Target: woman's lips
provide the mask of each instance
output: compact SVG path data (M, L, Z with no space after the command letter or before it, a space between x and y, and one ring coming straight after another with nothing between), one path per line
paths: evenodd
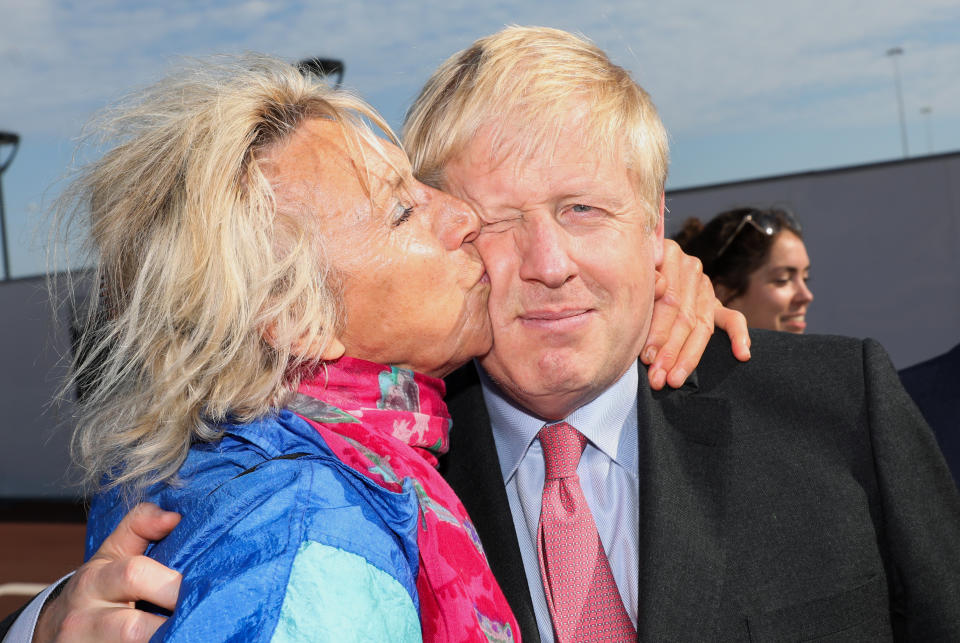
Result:
M805 330L806 326L805 317L802 315L795 315L791 316L785 316L781 318L781 323L786 327L795 330Z

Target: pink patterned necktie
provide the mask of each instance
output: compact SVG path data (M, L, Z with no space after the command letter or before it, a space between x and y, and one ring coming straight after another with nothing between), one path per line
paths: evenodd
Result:
M578 642L600 642L636 640L636 632L625 609L613 577L593 518L582 491L576 469L587 439L568 423L546 425L539 434L545 461L545 479L538 533L538 553L543 584L557 643Z

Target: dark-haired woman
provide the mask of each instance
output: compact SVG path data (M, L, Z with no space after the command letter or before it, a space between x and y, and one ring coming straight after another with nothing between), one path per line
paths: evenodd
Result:
M681 230L674 238L686 253L697 257L702 261L705 272L713 282L717 296L723 304L744 314L750 327L803 334L806 328L806 313L814 297L809 287L810 262L802 237L800 225L790 213L782 209L737 208L718 214L705 225L695 218L688 219Z

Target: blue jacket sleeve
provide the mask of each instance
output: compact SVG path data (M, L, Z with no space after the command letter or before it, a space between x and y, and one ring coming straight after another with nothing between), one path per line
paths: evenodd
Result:
M392 641L418 643L422 638L417 611L408 593L393 577L372 565L364 558L337 548L310 541L302 544L293 564L277 627L271 641L342 641L359 643L365 641Z
M184 518L172 534L148 551L149 556L183 573L183 580L175 611L152 639L158 641L420 640L419 619L415 582L418 562L416 543L417 501L412 487L393 494L327 457L309 456L293 460L268 460L246 473L214 485L199 470L180 488L166 486L152 499L165 508L183 512ZM212 478L224 477L221 469Z

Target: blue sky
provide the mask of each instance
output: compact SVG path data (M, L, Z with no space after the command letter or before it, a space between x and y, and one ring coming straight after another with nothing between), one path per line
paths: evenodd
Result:
M671 136L672 158L669 187L676 188L902 157L891 60L883 52L896 45L905 50L899 59L911 156L929 153L927 126L935 153L960 149L960 4L955 0L841 0L776 3L768 0L739 2L614 0L540 2L410 1L295 2L251 0L245 2L0 0L0 129L21 134L19 154L2 178L13 277L36 274L45 270L45 212L60 187L56 183L69 166L83 123L96 111L129 90L159 78L179 57L258 50L294 60L310 56L337 57L346 63L345 85L361 93L398 129L407 106L434 67L453 52L507 24L546 25L581 32L601 46L651 93ZM919 110L926 105L933 111L926 118Z

